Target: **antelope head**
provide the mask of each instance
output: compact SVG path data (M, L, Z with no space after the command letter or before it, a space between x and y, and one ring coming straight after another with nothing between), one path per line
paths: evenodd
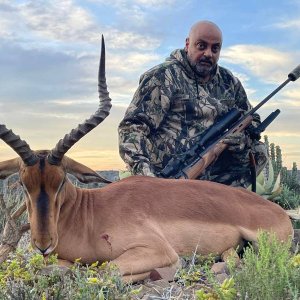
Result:
M100 103L98 110L88 119L84 123L80 124L62 139L57 144L51 151L46 150L40 151L33 151L28 144L10 130L7 129L5 125L0 124L0 138L12 148L19 156L18 158L0 162L0 179L3 179L19 171L20 181L24 189L31 231L31 241L33 248L45 255L53 251L57 245L58 241L57 226L59 213L67 192L67 173L72 174L84 183L93 182L109 182L87 167L65 156L65 153L78 141L90 131L97 126L108 116L111 106L111 100L107 88L105 74L105 48L103 36L102 37L102 43L98 79L98 88Z

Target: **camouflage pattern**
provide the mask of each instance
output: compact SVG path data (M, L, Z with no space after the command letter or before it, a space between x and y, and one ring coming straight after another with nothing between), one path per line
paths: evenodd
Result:
M214 76L206 83L201 83L201 79L194 72L188 63L185 51L179 49L172 52L169 58L163 63L149 70L141 76L140 83L132 101L127 110L124 118L119 125L119 150L121 156L133 174L138 174L152 176L157 176L171 158L185 152L197 142L202 132L214 123L217 118L232 108L238 108L243 114L252 108L248 100L244 89L239 80L229 71L217 65ZM219 160L207 170L201 178L238 186L246 186L250 184L249 157L249 150L253 151L257 160L258 169L262 169L266 161L266 150L259 142L254 141L242 151L224 151ZM255 115L254 125L260 122L259 115Z

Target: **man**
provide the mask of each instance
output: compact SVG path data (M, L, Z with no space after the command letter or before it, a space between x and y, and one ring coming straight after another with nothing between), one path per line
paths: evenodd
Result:
M228 70L218 65L222 42L222 33L217 25L208 21L200 21L193 25L185 44L185 48L175 50L165 62L151 69L141 76L140 84L129 107L119 127L119 146L120 154L133 174L152 176L160 176L160 172L171 158L185 152L198 142L204 130L211 126L221 116L233 108L238 108L243 114L251 109L245 90L239 80ZM210 180L234 186L248 187L251 181L249 152L253 152L257 166L257 173L261 171L267 160L266 150L263 144L249 138L248 134L241 133L230 137L224 141L229 145L214 164L209 167L199 179ZM261 122L258 115L254 117L253 125L256 126Z

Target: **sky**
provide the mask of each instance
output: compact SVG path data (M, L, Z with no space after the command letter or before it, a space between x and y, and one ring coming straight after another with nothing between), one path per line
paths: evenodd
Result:
M107 83L113 105L110 115L96 128L80 140L68 151L67 155L96 170L125 169L125 165L119 156L117 128L138 85L140 75L152 67L164 61L174 49L183 48L190 27L199 20L209 20L217 23L223 33L223 44L219 64L231 70L242 81L252 105L256 105L285 80L289 72L300 64L300 0L271 1L263 0L242 1L234 0L221 1L215 0L117 0L113 1L95 0L26 0L22 1L0 0L0 123L11 129L29 144L32 149L52 149L61 138L98 109L97 76L101 36L104 35L106 44L106 71ZM293 161L300 167L300 80L290 83L258 111L263 119L278 107L282 112L266 131L270 142L280 146L283 154L283 164L291 169ZM0 161L16 157L15 152L0 140Z

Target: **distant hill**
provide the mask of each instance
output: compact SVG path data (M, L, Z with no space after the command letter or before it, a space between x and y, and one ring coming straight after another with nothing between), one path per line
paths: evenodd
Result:
M97 173L106 179L110 180L111 181L118 181L119 179L119 172L115 170L105 170L101 171L96 171ZM107 184L101 183L96 183L84 184L78 181L74 176L70 175L69 176L70 180L77 186L91 188L102 187L106 185ZM19 178L17 174L10 177L8 182L6 182L10 185L14 185L13 184L18 182ZM3 180L0 180L0 193L2 192L3 184ZM300 182L300 170L297 171L298 178L299 184ZM292 170L288 170L289 173ZM18 188L21 189L20 185Z
M106 170L102 171L95 171L104 178L109 180L111 181L115 181L119 180L119 172L114 170ZM69 174L70 175L68 175L70 179L76 186L90 188L102 187L103 186L107 184L102 183L96 183L84 184L80 182L73 176ZM14 189L18 189L22 190L22 187L18 184L19 178L18 174L16 173L5 180L7 185L13 187ZM0 180L0 193L2 193L3 186L4 180Z

